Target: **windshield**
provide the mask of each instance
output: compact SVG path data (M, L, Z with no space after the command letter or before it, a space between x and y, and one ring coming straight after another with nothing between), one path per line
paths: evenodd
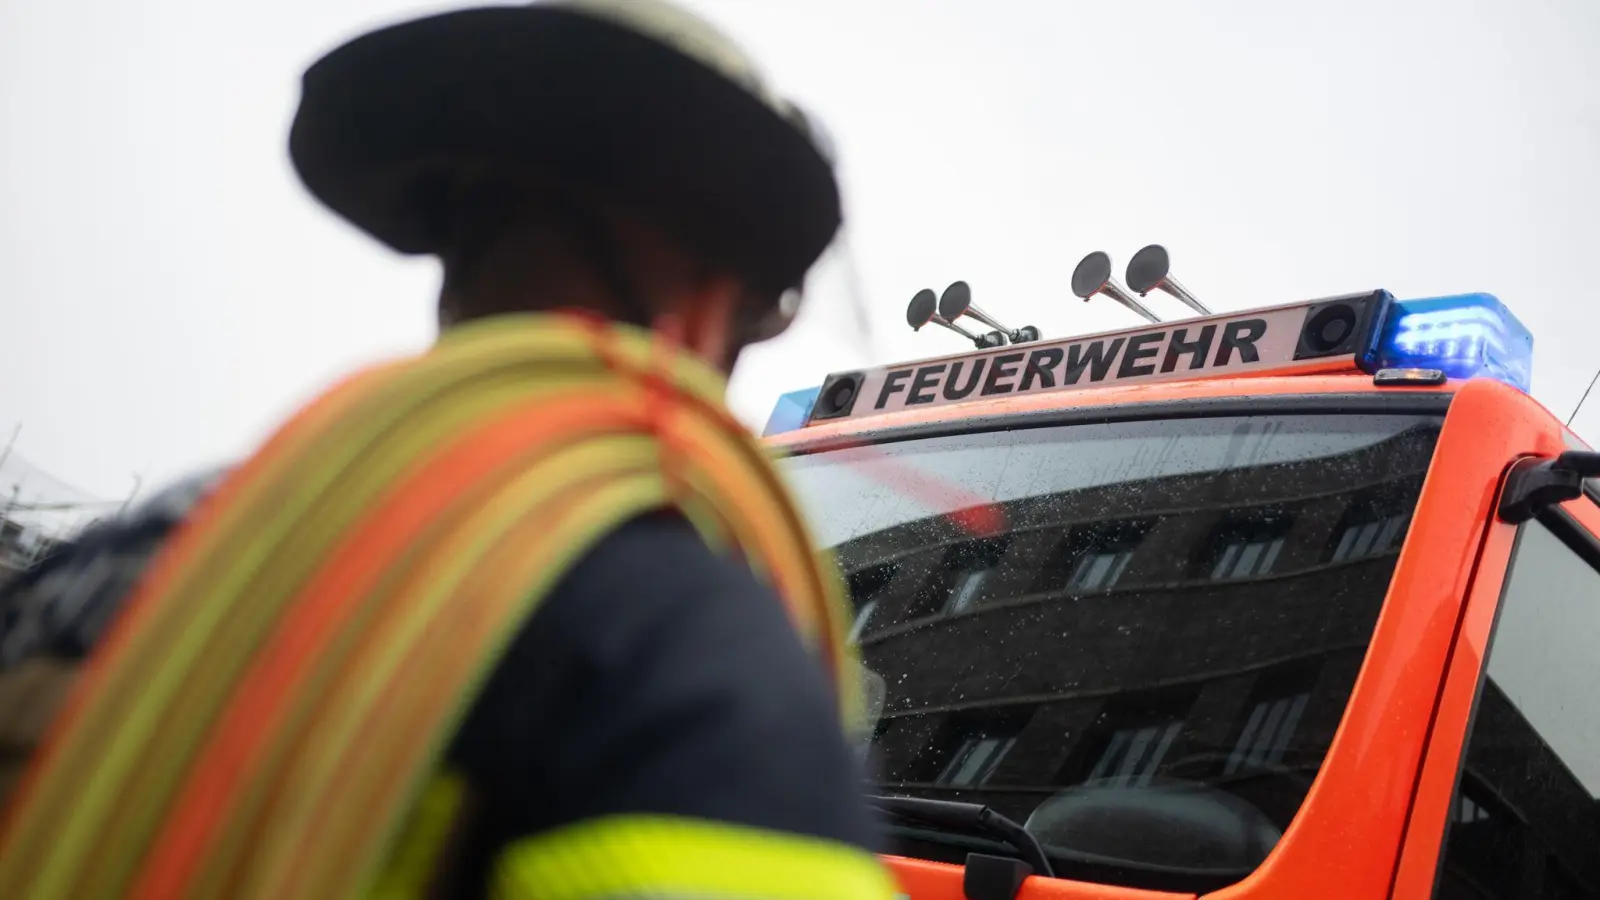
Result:
M1296 813L1333 737L1365 653L1437 439L1439 418L1403 415L1297 415L1196 418L1032 428L917 439L796 456L783 463L817 533L847 574L857 616L852 630L877 695L869 756L878 793L985 804L1028 827L1064 876L1159 889L1206 890L1240 879L1261 862ZM895 853L961 863L968 851L1006 852L981 836L894 827Z

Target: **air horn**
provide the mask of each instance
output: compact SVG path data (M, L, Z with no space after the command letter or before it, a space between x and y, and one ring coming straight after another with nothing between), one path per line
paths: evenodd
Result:
M1112 278L1112 265L1109 255L1102 251L1094 251L1083 258L1073 272L1071 284L1073 293L1087 302L1097 294L1105 294L1152 323L1161 323L1161 319L1136 299Z
M946 288L938 303L938 310L941 317L950 322L955 322L963 316L968 316L996 330L1012 343L1020 343L1039 340L1040 332L1035 326L1026 326L1014 330L1008 328L979 308L973 305L971 288L965 281L956 281Z
M1006 343L1005 336L998 332L992 332L982 335L977 335L951 322L937 312L938 300L932 289L924 289L916 293L907 308L907 322L914 331L919 331L923 326L932 323L957 333L970 340L980 349L985 349L1002 346Z
M1166 249L1157 243L1141 248L1131 259L1125 272L1125 280L1128 286L1142 297L1147 296L1151 290L1160 290L1174 297L1202 315L1210 315L1211 311L1170 275L1170 258Z

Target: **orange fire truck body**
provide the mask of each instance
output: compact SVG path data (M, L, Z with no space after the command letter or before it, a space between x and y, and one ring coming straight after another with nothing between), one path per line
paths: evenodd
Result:
M1382 291L1266 310L1162 323L1105 335L1003 344L976 352L829 376L819 388L788 399L790 420L769 427L803 501L850 579L864 664L882 689L870 752L894 849L887 858L910 900L1198 898L1600 897L1600 737L1600 655L1588 651L1600 626L1600 506L1588 447L1526 393L1532 338L1487 295L1399 302Z

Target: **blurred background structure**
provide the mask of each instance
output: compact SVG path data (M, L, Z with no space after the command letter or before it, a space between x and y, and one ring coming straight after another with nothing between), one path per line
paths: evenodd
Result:
M17 424L0 439L7 442L0 445L0 584L32 563L47 556L61 540L68 539L102 517L113 514L134 497L133 491L124 499L110 500L96 496L65 481L23 456L16 447L22 428Z

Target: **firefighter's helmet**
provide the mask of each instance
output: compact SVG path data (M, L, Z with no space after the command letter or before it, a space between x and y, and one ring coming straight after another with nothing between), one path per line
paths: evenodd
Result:
M308 69L290 139L292 162L309 190L330 208L392 248L405 253L440 253L439 197L462 172L485 166L511 167L557 182L579 185L635 209L703 258L739 275L769 303L779 322L759 328L761 338L776 334L796 312L793 292L839 231L842 210L828 140L808 116L772 91L747 55L711 25L664 0L562 0L526 5L476 8L440 14L380 29L339 46Z

